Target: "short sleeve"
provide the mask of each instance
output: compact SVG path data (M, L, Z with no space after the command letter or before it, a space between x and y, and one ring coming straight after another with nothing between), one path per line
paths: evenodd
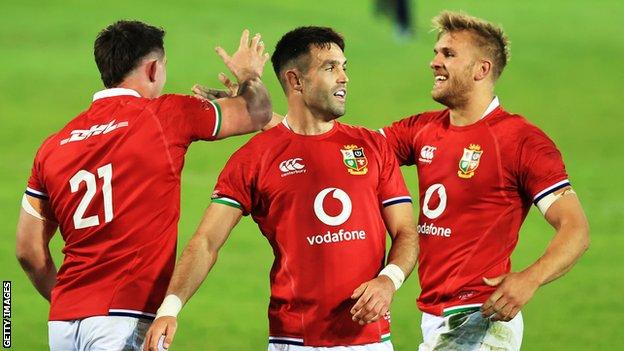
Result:
M219 132L222 120L220 107L217 102L199 99L191 96L170 94L161 96L158 100L162 100L156 107L156 114L161 123L165 128L167 132L176 132L180 136L188 143L198 140L215 140Z
M396 158L401 166L415 164L414 149L414 140L418 127L417 128L418 114L393 123L389 126L379 129L379 131L386 139L391 149L394 153Z
M244 215L248 215L252 210L254 187L255 187L257 171L256 158L248 147L243 146L231 156L219 176L212 195L212 202L218 203L238 208L242 210Z
M411 203L412 200L404 180L395 156L387 143L381 142L380 148L381 167L378 188L378 192L379 202L385 207L400 203Z
M551 139L539 129L532 127L526 134L524 139L520 147L519 173L520 186L525 195L536 204L542 199L552 193L560 189L570 185L564 163L561 154Z
M37 152L34 159L30 175L28 179L26 188L25 193L30 196L45 200L49 200L49 195L44 183L44 179L42 163L42 158L43 150L48 141L53 137L49 136L43 143Z

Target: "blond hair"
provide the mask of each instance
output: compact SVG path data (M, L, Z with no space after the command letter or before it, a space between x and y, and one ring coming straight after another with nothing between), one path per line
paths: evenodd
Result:
M473 34L476 43L489 57L493 62L492 72L495 80L500 76L510 57L510 52L509 41L501 27L487 21L459 12L444 11L433 19L433 24L434 30L438 32L438 39L442 35L448 33L462 31L468 31Z

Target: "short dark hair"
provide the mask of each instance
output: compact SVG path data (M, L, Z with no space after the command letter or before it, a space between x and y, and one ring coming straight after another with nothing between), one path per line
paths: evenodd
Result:
M275 72L283 87L285 88L285 82L283 82L280 74L283 69L293 61L309 53L311 44L321 48L330 48L332 43L336 44L343 52L345 47L344 40L342 36L331 28L327 27L309 26L304 27L299 27L285 34L277 43L271 60ZM305 67L300 68L307 68L307 62L304 63Z
M121 83L128 73L132 71L145 56L153 52L164 54L164 46L163 39L166 32L161 28L155 27L139 21L131 21L121 20L110 25L101 31L98 35L94 44L94 54L96 63L101 75L101 79L107 88L111 88L116 86Z

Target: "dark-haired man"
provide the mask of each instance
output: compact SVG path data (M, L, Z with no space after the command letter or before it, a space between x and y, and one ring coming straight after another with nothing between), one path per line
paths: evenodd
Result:
M410 198L394 156L381 135L363 128L341 124L335 120L344 114L347 89L346 61L343 38L328 27L300 27L284 35L278 43L272 58L274 68L288 99L288 114L279 125L254 137L231 157L217 181L212 202L195 234L184 251L175 269L166 297L146 338L145 349L156 350L159 338L165 334L164 347L171 345L176 329L176 317L182 306L195 292L214 264L219 250L241 217L250 214L272 246L275 258L271 272L271 295L269 307L269 350L301 351L338 348L355 351L392 350L388 311L393 295L414 267L417 251L417 238ZM393 239L385 268L386 227Z
M119 21L100 32L95 42L95 59L106 89L95 94L91 106L46 140L38 150L23 200L17 231L17 257L36 288L51 304L49 319L49 341L51 350L135 350L140 348L145 333L163 297L174 266L179 212L180 180L186 149L192 141L218 139L259 130L270 119L271 105L267 91L260 79L268 55L264 54L259 34L250 41L248 31L243 32L238 50L231 57L220 47L217 51L240 84L239 96L210 102L183 95L160 95L166 79L166 58L163 44L164 30L137 21ZM65 242L63 263L58 274L47 245L58 227Z
M433 99L446 106L445 110L421 113L397 122L381 130L402 165L417 165L421 206L418 229L420 247L419 274L422 290L417 306L423 311L422 326L424 341L418 350L519 350L522 341L523 325L520 311L539 287L565 274L586 250L589 243L588 225L581 205L570 185L561 155L552 141L540 130L522 117L503 110L494 94L494 86L508 60L508 40L499 27L477 18L458 13L444 12L433 20L439 36L430 65L434 76ZM543 256L523 271L511 272L510 256L517 243L519 229L533 202L557 232Z

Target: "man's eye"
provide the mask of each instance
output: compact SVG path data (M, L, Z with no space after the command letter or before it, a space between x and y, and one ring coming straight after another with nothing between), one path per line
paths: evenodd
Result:
M333 71L334 67L332 66L330 66L325 69L325 70L330 72Z

